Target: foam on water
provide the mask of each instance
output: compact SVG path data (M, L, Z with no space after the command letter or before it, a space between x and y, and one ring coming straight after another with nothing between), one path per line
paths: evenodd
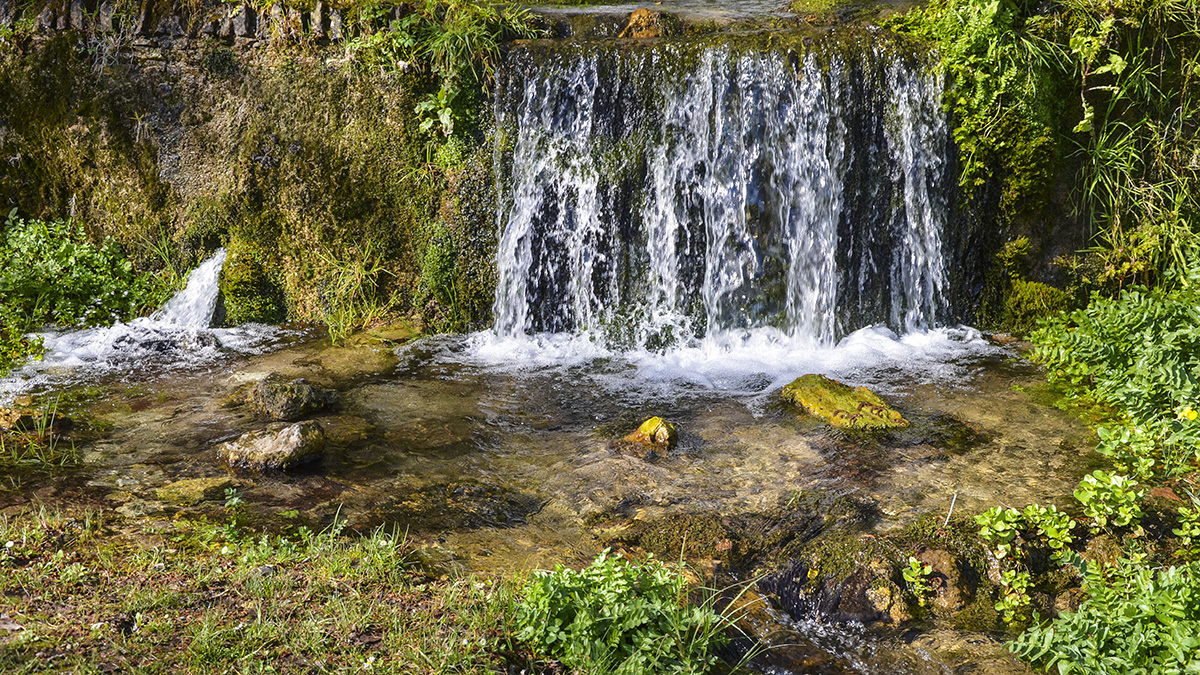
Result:
M732 395L754 396L776 390L802 374L820 373L857 385L870 385L884 392L916 383L956 384L968 378L982 359L1008 353L986 340L978 330L967 327L918 330L899 335L881 324L857 330L830 347L795 338L775 329L757 329L662 352L635 349L625 351L613 350L585 335L544 333L532 336L505 336L489 330L469 336L464 349L445 354L445 359L497 372L516 374L585 368L589 378L610 389L624 389L634 385L655 388L686 386L722 391Z
M222 249L189 274L186 287L150 316L108 326L79 330L46 330L38 334L44 341L45 354L40 361L32 361L0 381L0 403L18 394L92 381L109 374L148 374L200 367L232 354L260 352L273 344L282 332L275 328L254 324L230 328L210 328L218 299L218 278L227 253Z

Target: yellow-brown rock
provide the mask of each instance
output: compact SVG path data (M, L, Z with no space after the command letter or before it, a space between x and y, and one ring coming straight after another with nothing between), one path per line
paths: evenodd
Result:
M662 36L663 31L661 19L662 13L644 8L640 8L631 13L628 24L618 36L622 38L650 38Z
M654 446L660 448L671 448L677 443L677 435L675 426L658 416L649 419L642 423L637 430L622 439L627 442Z

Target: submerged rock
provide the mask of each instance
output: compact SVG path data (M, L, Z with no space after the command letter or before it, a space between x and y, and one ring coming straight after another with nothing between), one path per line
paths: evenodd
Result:
M155 495L159 500L183 506L193 506L202 502L218 500L224 497L226 490L236 486L235 480L225 476L220 477L198 478L180 480L155 490Z
M909 426L909 422L866 387L851 387L822 375L808 374L798 378L782 389L781 397L801 407L810 414L826 421L835 426L844 428L867 429L905 428Z
M670 449L676 445L678 438L674 425L660 417L655 416L648 419L640 425L638 429L623 438L625 442L654 446L658 448Z
M326 444L326 437L320 424L312 420L289 425L275 424L262 431L250 432L233 441L222 444L218 451L218 458L232 466L245 468L286 470L320 458Z
M315 413L329 409L337 405L340 397L336 391L319 389L310 385L305 379L296 379L286 383L274 382L269 378L255 385L248 394L247 401L255 415L261 419L293 422Z
M928 549L915 556L919 561L930 566L932 571L928 579L934 593L933 603L935 607L946 612L956 612L963 609L972 593L970 586L966 582L958 560L953 554L944 550Z
M836 623L855 622L865 624L881 622L900 624L911 619L903 591L885 574L869 565L861 565L848 575L840 579L827 576L807 562L798 560L777 573L766 577L759 584L759 589L774 596L785 611L796 619L819 618Z

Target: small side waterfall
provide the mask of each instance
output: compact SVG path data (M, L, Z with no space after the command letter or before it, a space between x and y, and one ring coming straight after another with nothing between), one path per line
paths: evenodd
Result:
M211 326L219 295L219 276L227 255L226 250L223 248L189 274L185 288L172 297L164 306L150 316L151 321L159 324L187 329L203 329Z
M952 147L941 103L942 81L921 61L883 40L816 44L796 38L791 46L765 41L696 46L680 42L544 44L514 50L505 64L496 94L500 234L495 330L501 336L547 333L585 334L609 348L662 350L674 346L741 339L748 331L769 330L783 339L827 346L861 327L883 323L899 333L936 326L950 315L945 237L955 181L947 161Z
M109 373L133 375L199 367L213 362L230 352L252 353L268 346L279 333L277 328L256 325L222 328L211 328L219 296L219 276L226 257L226 250L221 249L189 274L185 287L153 314L110 326L78 330L47 330L39 334L44 342L45 353L41 361L33 361L0 382L0 400L7 395L91 380Z

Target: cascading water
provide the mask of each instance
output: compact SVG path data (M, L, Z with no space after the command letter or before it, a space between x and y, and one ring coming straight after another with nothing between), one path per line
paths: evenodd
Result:
M814 348L828 347L862 327L881 325L900 333L930 328L953 318L949 248L945 245L955 180L949 163L952 147L940 101L942 81L926 64L879 37L851 44L796 39L791 47L775 43L695 45L663 41L648 45L619 42L530 46L510 54L496 94L500 235L494 329L500 338L572 333L606 349L662 351L682 347L740 344L756 336Z
M185 288L177 293L157 311L149 316L106 327L69 331L50 330L40 333L45 351L43 358L28 364L0 382L0 396L84 381L109 373L131 374L189 368L212 362L226 352L254 352L267 345L279 331L271 327L252 325L230 328L211 328L219 297L219 277L227 252L221 249L189 274Z

